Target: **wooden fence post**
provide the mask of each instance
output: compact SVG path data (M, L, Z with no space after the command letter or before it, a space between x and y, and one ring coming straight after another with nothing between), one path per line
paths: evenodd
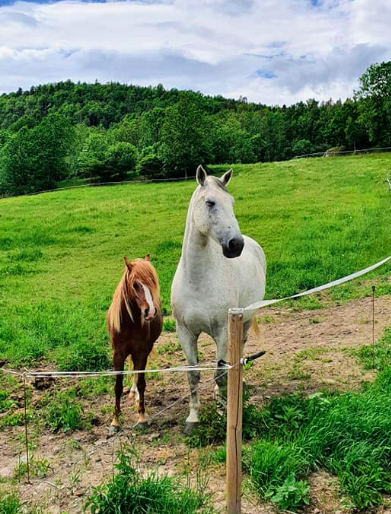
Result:
M243 354L243 309L230 309L228 323L228 352L229 364L236 365L228 371L227 408L226 477L226 492L227 514L241 514L241 490L242 468L241 462L242 456L242 422L243 400L243 367L240 362Z

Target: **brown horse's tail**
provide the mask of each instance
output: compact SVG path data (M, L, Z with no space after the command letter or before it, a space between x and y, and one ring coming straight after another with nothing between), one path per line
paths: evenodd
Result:
M255 314L252 319L252 321L251 328L253 332L256 337L260 337L261 334L257 321Z

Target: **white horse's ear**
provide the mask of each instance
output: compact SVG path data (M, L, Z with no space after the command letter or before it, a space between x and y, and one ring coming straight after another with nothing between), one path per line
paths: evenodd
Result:
M199 165L196 172L196 179L199 185L203 186L205 182L207 175L207 173L202 166L203 165Z
M220 179L224 185L225 186L227 186L230 181L232 177L233 171L232 167L231 169L226 172Z

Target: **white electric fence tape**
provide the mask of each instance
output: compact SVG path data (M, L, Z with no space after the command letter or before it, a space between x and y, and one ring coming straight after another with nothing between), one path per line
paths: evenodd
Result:
M4 368L0 368L0 371L14 375L30 377L48 377L69 378L90 377L105 376L128 375L134 375L144 373L176 372L201 371L230 369L232 366L226 364L223 366L182 366L167 368L156 369L134 370L113 371L109 370L105 371L53 371L49 370L41 371L32 371L26 370L22 371Z
M372 271L386 263L387 261L391 260L391 255L381 261L366 268L360 271L354 273L321 286L316 287L301 293L279 299L263 300L254 303L250 305L243 309L244 311L255 310L270 305L287 300L301 297L313 294L314 293L319 292L344 283L364 275Z

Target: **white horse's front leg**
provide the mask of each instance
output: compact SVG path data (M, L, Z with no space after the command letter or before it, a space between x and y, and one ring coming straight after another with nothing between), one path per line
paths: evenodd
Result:
M185 432L189 434L199 424L199 418L198 414L200 405L198 395L198 384L200 380L200 371L188 371L188 379L190 390L190 412L186 422ZM187 364L190 366L196 366L198 362L197 342L198 336L190 333L186 327L178 324L177 331L178 337L187 360Z

